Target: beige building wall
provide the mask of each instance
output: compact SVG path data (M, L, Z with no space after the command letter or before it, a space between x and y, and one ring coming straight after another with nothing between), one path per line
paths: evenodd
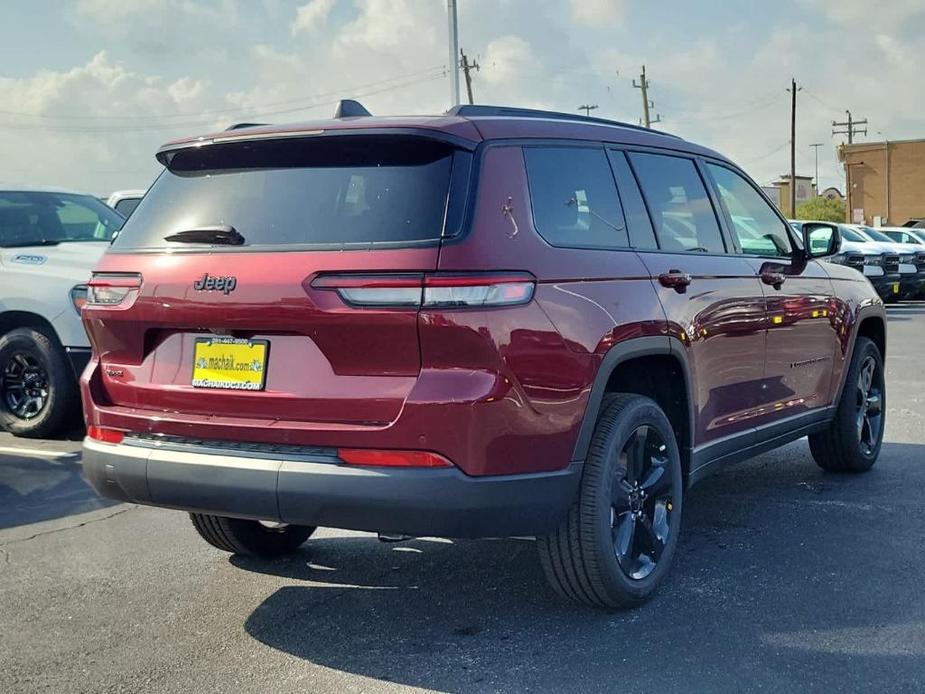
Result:
M839 150L839 159L844 163L846 170L846 211L847 221L859 220L867 224L874 224L878 216L884 224L900 225L910 218L925 218L925 140L904 141L843 145Z

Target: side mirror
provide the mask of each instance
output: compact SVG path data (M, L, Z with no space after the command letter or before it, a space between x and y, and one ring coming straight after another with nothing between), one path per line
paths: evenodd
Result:
M806 222L802 226L804 253L807 258L816 258L834 255L838 253L841 243L840 233L837 224L818 222Z

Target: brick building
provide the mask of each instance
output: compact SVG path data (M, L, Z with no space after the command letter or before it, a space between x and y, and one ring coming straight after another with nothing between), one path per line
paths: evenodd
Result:
M839 146L838 155L846 170L846 220L875 225L900 225L910 218L925 218L925 139L858 143Z

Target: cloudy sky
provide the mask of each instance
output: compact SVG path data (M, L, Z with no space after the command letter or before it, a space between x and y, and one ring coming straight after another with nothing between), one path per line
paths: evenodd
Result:
M329 116L338 97L357 97L375 114L437 113L449 107L445 0L5 0L0 11L0 181L65 186L102 194L116 188L147 187L159 170L152 153L164 141L246 120L295 121ZM642 98L631 82L645 63L661 128L723 151L764 184L789 169L789 82L792 75L804 87L798 96L798 173L813 175L813 143L819 142L820 182L843 188L843 175L836 162L831 120L843 120L845 108L869 120L868 140L925 137L925 43L925 1L913 0L780 0L776 2L583 0L459 0L460 45L481 64L473 83L477 102L573 111L582 103L598 104L595 115L637 123Z

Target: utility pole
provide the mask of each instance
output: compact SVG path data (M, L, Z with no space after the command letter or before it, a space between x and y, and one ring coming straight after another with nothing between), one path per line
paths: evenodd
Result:
M824 144L822 143L814 143L809 145L810 147L814 149L815 161L815 176L814 181L816 188L816 194L819 195L818 165L818 148Z
M474 104L472 88L472 82L470 70L480 71L480 67L477 61L469 62L467 57L462 49L460 49L460 66L463 70L465 79L469 104Z
M633 86L641 90L644 118L642 122L646 128L650 128L652 124L661 122L660 114L657 114L654 120L650 118L650 108L654 108L654 102L650 101L648 97L648 89L651 83L647 80L645 65L643 65L639 84L633 79Z
M796 135L796 93L802 88L798 88L795 79L792 78L790 91L791 95L791 129L790 150L791 154L789 190L790 196L790 213L791 217L795 217L796 201L796 176L795 157Z
M456 106L460 101L458 72L459 64L457 60L458 46L458 31L457 8L456 0L447 0L448 25L449 37L449 62L448 67L450 71L451 102L450 107Z
M867 131L866 126L863 130L857 127L861 125L867 126L868 122L866 118L862 120L853 120L850 110L846 110L847 118L846 122L832 122L832 135L845 134L848 136L848 145L853 144L853 139L855 134L862 134L867 135ZM839 127L845 127L845 130L835 130Z
M586 117L590 117L590 111L598 108L598 104L588 105L590 104L585 104L578 107L577 110L581 111L584 110L586 114Z

